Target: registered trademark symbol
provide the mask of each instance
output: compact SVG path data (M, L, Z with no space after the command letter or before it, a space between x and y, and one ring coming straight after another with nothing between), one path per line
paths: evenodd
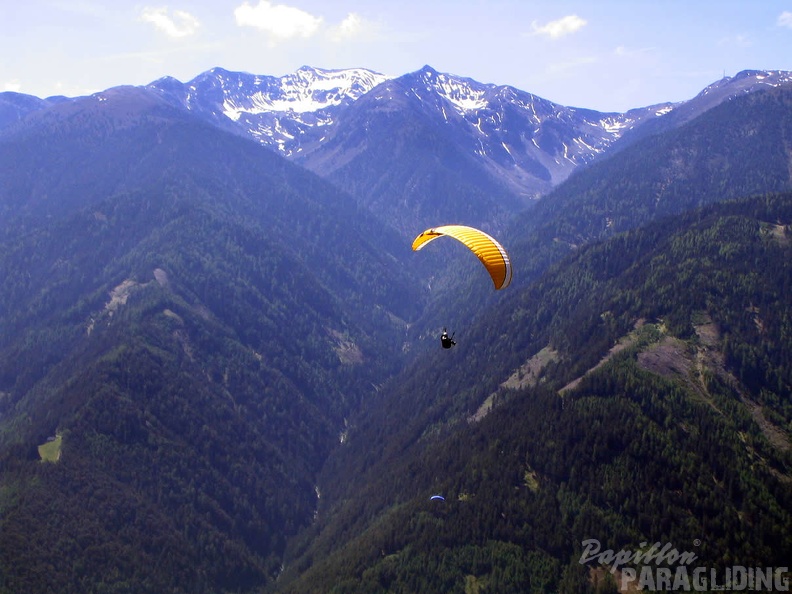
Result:
M701 540L699 539L694 539L693 544L693 545L697 547L701 545Z

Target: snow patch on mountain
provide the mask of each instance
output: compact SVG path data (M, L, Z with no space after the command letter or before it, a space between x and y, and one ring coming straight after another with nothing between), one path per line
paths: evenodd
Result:
M460 110L463 111L473 111L485 108L488 104L487 97L487 88L476 84L472 81L433 71L427 74L428 78L433 80L433 87L438 94Z
M619 116L609 115L598 121L604 131L614 136L619 136L623 130L630 127L633 122L633 120Z
M253 77L246 86L242 80L236 88L224 88L223 114L236 122L243 113L256 115L267 112L285 112L297 114L315 112L355 100L390 77L365 69L329 70L303 67L294 73L277 78L273 77Z

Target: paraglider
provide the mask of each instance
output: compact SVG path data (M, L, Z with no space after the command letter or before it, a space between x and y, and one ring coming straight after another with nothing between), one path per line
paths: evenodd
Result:
M444 497L441 495L433 495L430 497L430 501L445 501Z
M512 279L512 270L511 261L508 254L501 244L484 232L471 227L460 225L446 225L428 229L417 236L412 243L412 251L418 251L435 239L445 236L452 237L462 243L472 251L482 263L491 277L496 290L504 289L509 285Z
M501 244L488 234L475 228L462 225L447 225L427 229L416 237L412 244L412 251L419 251L430 242L440 237L447 236L454 238L467 247L481 262L489 274L496 290L504 289L509 285L512 279L512 267L510 257ZM447 350L456 345L453 335L449 336L445 328L444 328L440 338L442 347Z
M441 337L441 344L444 349L448 349L456 345L456 343L453 338L454 335L449 336L446 329L444 327Z

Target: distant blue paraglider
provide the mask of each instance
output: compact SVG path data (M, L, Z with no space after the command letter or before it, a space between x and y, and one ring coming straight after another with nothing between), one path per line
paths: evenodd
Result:
M434 495L430 497L430 500L435 501L445 501L445 499L443 496L439 495Z

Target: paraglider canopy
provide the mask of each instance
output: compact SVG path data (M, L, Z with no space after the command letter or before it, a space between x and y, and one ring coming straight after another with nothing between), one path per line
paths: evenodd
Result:
M445 501L444 497L440 495L434 495L430 497L431 502L432 501Z
M512 268L510 259L508 254L501 244L484 232L471 227L460 225L447 225L428 229L417 236L413 242L412 249L416 252L433 240L445 236L452 237L462 243L475 254L485 267L492 279L496 290L504 289L510 284L512 277Z

